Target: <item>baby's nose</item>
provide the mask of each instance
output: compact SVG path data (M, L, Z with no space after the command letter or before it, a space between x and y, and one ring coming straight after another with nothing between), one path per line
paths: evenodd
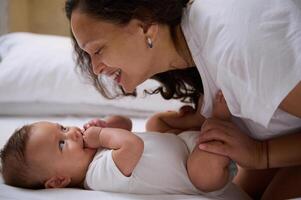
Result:
M76 128L72 128L72 132L71 130L69 135L68 135L71 139L77 141L81 136L82 138L82 135L80 129Z

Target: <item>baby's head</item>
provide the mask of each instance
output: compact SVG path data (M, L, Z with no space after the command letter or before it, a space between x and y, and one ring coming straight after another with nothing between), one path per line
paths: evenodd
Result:
M43 188L74 187L80 187L83 181L89 164L94 156L95 150L84 147L83 137L79 128L75 127L65 127L59 124L48 122L39 122L28 125L26 125L15 131L1 151L2 172L5 183L13 186L36 189Z

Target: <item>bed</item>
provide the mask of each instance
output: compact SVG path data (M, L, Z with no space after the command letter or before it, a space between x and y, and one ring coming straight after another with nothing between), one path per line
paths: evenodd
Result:
M178 109L182 104L176 101L165 101L158 95L153 95L146 98L142 91L146 88L149 89L154 89L157 83L149 80L138 88L138 98L127 97L115 100L107 100L102 97L89 85L85 79L81 77L76 69L72 54L72 46L69 38L58 36L31 34L33 33L12 33L0 37L0 147L1 149L10 135L16 128L28 123L45 120L49 121L58 122L65 125L75 125L80 126L92 118L115 114L123 114L129 116L133 121L133 130L137 132L144 131L145 122L148 116L157 111ZM62 199L97 199L114 200L125 199L129 200L140 199L159 199L161 200L180 199L194 200L199 199L213 199L213 197L208 197L197 195L136 195L95 191L91 191L67 188L63 189L31 190L16 188L4 184L0 175L0 199L41 200ZM229 188L222 196L216 197L214 199L250 199L246 194L233 184Z

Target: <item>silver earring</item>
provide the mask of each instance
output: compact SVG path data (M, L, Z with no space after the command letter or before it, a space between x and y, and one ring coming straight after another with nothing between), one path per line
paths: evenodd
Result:
M149 48L153 48L153 43L150 37L147 37L147 45Z

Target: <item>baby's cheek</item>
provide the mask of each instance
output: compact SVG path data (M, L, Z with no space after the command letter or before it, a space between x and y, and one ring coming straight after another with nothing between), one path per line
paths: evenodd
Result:
M83 137L83 141L86 143L88 143L88 138L85 134Z

